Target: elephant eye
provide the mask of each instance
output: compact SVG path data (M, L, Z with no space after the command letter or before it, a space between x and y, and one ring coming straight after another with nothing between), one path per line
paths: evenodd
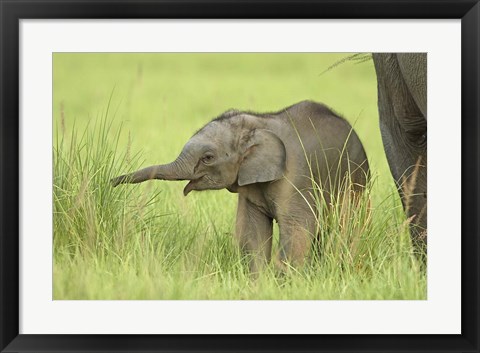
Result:
M408 136L409 141L417 147L422 147L426 146L427 140L427 132L425 131L420 131L418 132L414 132L409 135Z
M427 140L427 136L426 132L424 133L420 136L419 142L422 146L423 145L425 144Z
M202 162L206 164L212 163L214 159L214 155L212 154L207 154L202 157Z

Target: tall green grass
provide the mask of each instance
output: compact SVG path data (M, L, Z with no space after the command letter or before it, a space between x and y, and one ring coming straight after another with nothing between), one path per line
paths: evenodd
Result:
M386 163L378 129L373 68L368 63L344 69L336 68L318 75L344 55L299 54L295 55L147 54L54 54L54 174L53 299L342 299L426 299L426 273L413 253L408 231L408 225ZM108 180L144 166L173 160L192 133L216 115L229 108L249 109L262 111L278 109L307 98L325 102L348 117L358 120L355 128L366 148L372 171L372 180L356 206L344 206L335 200L329 211L318 215L321 236L304 268L289 268L283 276L271 265L256 279L252 278L233 238L237 196L225 190L193 193L184 199L181 182L149 182L112 188ZM278 251L278 229L274 227L274 252ZM315 198L320 209L324 206L319 193ZM108 102L113 86L116 91Z

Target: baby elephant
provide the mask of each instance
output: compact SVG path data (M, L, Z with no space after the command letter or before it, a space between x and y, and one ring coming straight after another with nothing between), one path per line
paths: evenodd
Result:
M303 101L275 113L256 113L231 110L224 113L206 125L189 140L176 160L168 164L153 166L112 179L113 186L125 183L139 183L150 179L171 180L190 180L184 189L185 196L193 190L227 189L231 192L239 194L236 224L236 237L242 250L251 255L250 268L252 272L257 272L270 261L272 249L272 219L278 221L280 234L280 249L277 261L279 265L288 263L294 266L302 264L310 248L317 230L313 187L321 186L322 198L328 205L333 195L338 195L341 182L347 180L352 184L351 192L361 192L366 184L369 173L368 161L361 142L347 121L337 115L324 105L309 101Z

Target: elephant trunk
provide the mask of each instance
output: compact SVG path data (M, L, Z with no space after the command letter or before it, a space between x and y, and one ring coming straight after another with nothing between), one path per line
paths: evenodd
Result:
M154 179L165 180L192 180L192 173L186 170L185 164L181 162L180 158L179 158L171 163L163 165L156 165L145 168L132 173L123 175L112 179L111 184L115 187L120 184L131 184L140 183L145 181Z

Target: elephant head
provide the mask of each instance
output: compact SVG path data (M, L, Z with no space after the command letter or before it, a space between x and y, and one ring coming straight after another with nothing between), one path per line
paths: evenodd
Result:
M275 181L282 178L285 169L286 153L284 144L280 138L262 124L262 118L230 110L201 128L186 144L178 157L172 163L151 166L132 173L120 176L111 180L113 186L128 183L140 183L144 181L153 179L166 180L190 180L184 189L185 196L193 190L207 190L227 188L232 191L237 187L255 183Z

